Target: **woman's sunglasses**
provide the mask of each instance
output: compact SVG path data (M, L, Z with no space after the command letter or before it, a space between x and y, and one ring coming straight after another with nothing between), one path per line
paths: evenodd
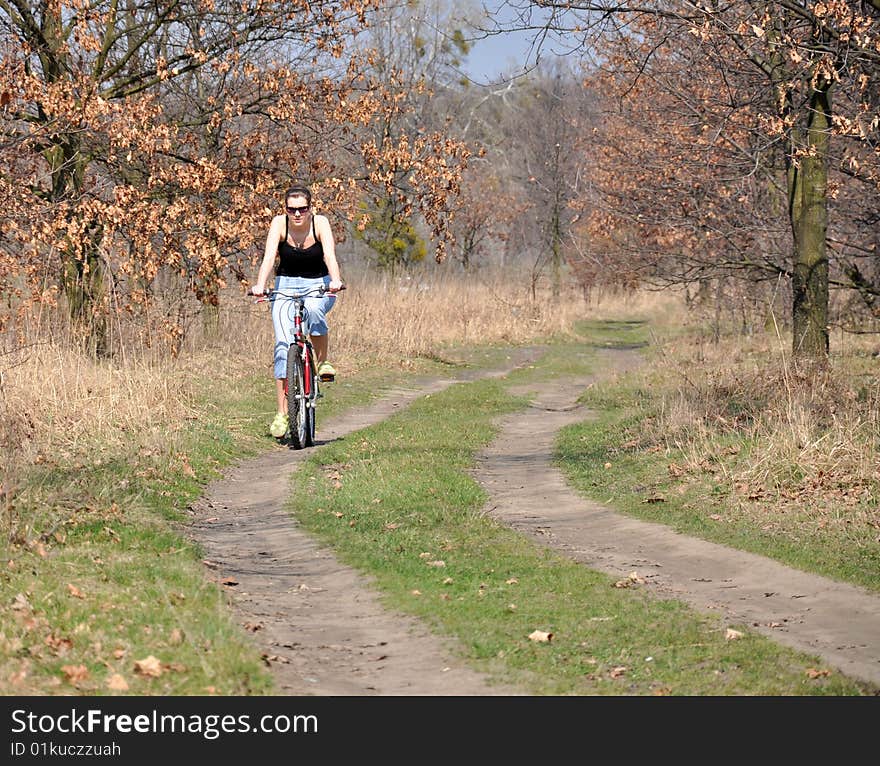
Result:
M287 206L286 209L288 213L293 214L304 214L308 212L310 206L295 207Z

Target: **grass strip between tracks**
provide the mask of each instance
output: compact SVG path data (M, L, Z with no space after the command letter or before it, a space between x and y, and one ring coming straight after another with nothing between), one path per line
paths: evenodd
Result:
M739 625L728 625L715 616L702 616L673 600L659 600L640 590L614 588L612 579L535 545L485 515L486 495L470 475L476 453L493 438L495 420L524 406L525 402L507 393L502 381L482 381L456 386L420 400L391 419L322 448L299 470L290 507L304 528L332 546L342 560L374 576L388 606L417 615L440 632L457 637L464 655L502 682L520 683L536 694L831 695L863 693L867 687L825 670L815 658L788 649ZM572 348L556 350L523 375L546 376L572 367ZM529 639L535 630L553 634L550 642ZM728 627L742 632L742 638L728 639Z

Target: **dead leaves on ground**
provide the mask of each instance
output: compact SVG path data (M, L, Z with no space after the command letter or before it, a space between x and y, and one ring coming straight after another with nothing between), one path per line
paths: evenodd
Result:
M340 490L343 486L341 481L343 472L351 468L351 464L331 464L323 466L324 477L330 484L334 490Z
M64 676L64 680L71 685L76 685L87 679L90 674L85 665L79 664L81 665L65 665L61 667L61 671Z
M640 575L636 571L632 571L627 577L617 581L612 586L616 588L628 588L638 584L647 584L648 580L644 577Z
M154 655L149 656L134 663L134 671L136 674L148 677L160 677L163 671L161 662Z
M187 667L180 663L164 663L153 655L149 655L141 660L135 661L133 668L135 674L148 678L158 678L166 672L175 672L182 673L187 672Z
M129 690L129 685L123 676L117 673L115 673L107 678L106 684L107 688L113 691L118 691L123 692Z
M68 584L67 589L70 596L76 598L81 599L85 599L85 596L82 591L72 584Z

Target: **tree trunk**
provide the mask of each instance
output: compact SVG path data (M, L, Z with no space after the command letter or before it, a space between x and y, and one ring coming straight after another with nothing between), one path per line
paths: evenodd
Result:
M60 254L62 284L67 299L69 316L74 329L82 338L87 351L104 357L109 351L109 342L106 301L107 289L105 265L100 255L100 245L103 232L100 225L85 228L80 242L68 239ZM52 202L66 203L73 208L82 196L87 162L80 147L74 141L57 144L44 152L52 177Z
M789 174L790 216L794 239L794 256L792 286L793 354L803 359L821 361L827 359L829 351L828 314L829 306L829 275L826 239L828 162L831 100L829 83L815 89L812 94L802 156L793 166Z
M109 336L105 302L106 292L105 269L96 245L91 240L86 246L84 257L80 258L71 257L69 253L64 255L63 278L64 291L67 298L69 315L74 329L82 339L86 351L97 356L106 356L109 352Z

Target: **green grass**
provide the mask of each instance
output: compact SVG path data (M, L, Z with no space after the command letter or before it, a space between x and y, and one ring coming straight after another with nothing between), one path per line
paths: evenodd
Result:
M729 432L714 437L714 453L700 473L670 474L670 465L684 465L687 457L679 450L644 437L646 424L658 418L661 404L660 385L653 389L635 381L617 380L611 385L599 385L588 389L580 399L596 413L589 419L561 430L556 443L556 461L572 486L582 494L637 518L662 523L680 532L773 558L792 567L880 591L880 540L847 533L831 533L810 520L808 506L798 515L789 510L771 525L773 508L761 515L759 505L748 509L741 498L735 497L728 477L738 461L747 460L751 446L745 437Z
M0 694L109 694L108 682L115 673L126 679L129 694L263 694L272 692L272 679L244 630L234 622L223 589L207 577L200 550L186 539L187 509L227 465L275 446L265 429L274 409L274 385L262 376L221 387L191 405L197 415L182 429L132 442L127 453L108 454L97 450L87 459L46 461L22 476L12 511L20 520L15 538L4 552L0 576ZM381 393L378 382L387 379L387 372L373 368L329 386L318 416L325 419L368 401ZM157 678L134 673L134 663L150 656L157 657L163 670ZM417 371L436 369L436 365L421 364Z
M859 694L869 689L836 674L811 678L805 672L819 661L780 647L746 629L695 614L677 602L657 600L636 589L616 590L608 578L533 544L483 515L485 495L469 476L475 453L493 437L495 419L525 405L504 386L532 390L551 377L586 374L595 369L597 348L635 348L645 341L646 325L636 321L579 324L580 342L550 338L545 356L502 382L464 384L422 400L391 420L315 452L304 469L311 490L292 499L294 511L307 528L332 544L343 559L375 575L390 604L420 616L441 632L459 637L465 654L500 680L521 683L542 694ZM97 452L75 464L63 458L34 467L22 480L13 511L24 521L2 559L0 629L0 694L112 694L107 682L117 674L127 681L127 694L272 694L272 680L248 634L235 623L224 592L204 570L199 549L185 538L186 509L226 467L275 445L264 433L275 406L271 380L254 378L215 392L191 406L198 416L179 429L133 442L126 453ZM627 494L637 514L669 514L676 504L642 505L640 492L667 492L665 455L628 455L615 446L652 400L649 392L624 387L589 389L590 404L603 412L598 420L569 430L562 436L562 465L586 478L579 486L592 496L624 508ZM319 423L378 396L388 371L371 369L329 385L319 411ZM449 361L482 366L504 362L510 348L450 350L392 376L395 384L419 374L449 372ZM687 508L688 497L682 494L682 516L692 518L691 532L712 539L718 527ZM152 656L159 659L161 674L154 678L134 672L134 663ZM552 642L539 644L527 638L536 629L554 633ZM596 485L588 466L613 462ZM727 626L744 630L745 638L733 642L723 639ZM879 567L856 554L852 568ZM723 492L708 495L723 504Z
M616 349L641 348L648 345L648 324L646 319L617 319L613 320L586 320L576 323L574 331L590 345L599 348L612 348Z
M495 419L525 405L495 380L458 385L420 401L393 418L323 449L303 466L296 482L308 488L291 499L290 508L304 528L332 546L344 561L373 575L389 606L418 615L441 632L458 637L464 655L500 681L524 684L536 694L602 694L763 695L858 694L868 689L837 674L813 679L806 672L820 666L816 659L785 649L741 626L729 626L716 617L698 615L676 601L656 599L639 590L614 588L612 580L534 544L483 514L486 495L469 475L475 453L492 439ZM572 356L561 347L530 373L536 376L567 367ZM536 629L554 634L550 643L536 643L527 637ZM733 642L725 639L726 627L738 627L746 636Z

